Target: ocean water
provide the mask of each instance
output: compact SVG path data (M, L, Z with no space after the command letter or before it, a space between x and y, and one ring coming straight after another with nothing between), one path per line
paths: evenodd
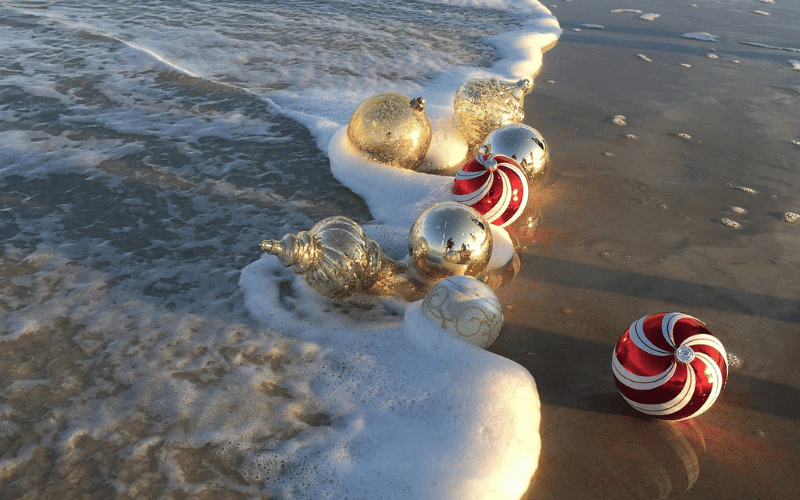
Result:
M539 452L539 401L533 377L518 364L450 338L425 321L416 302L374 298L347 305L328 303L271 257L259 254L258 241L309 228L323 217L342 214L359 222L394 258L403 259L407 229L421 209L446 195L449 177L388 170L357 157L342 135L355 105L375 92L391 91L424 97L435 131L431 162L457 162L465 148L450 126L453 93L466 80L479 77L533 78L543 53L561 34L557 20L534 0L452 0L410 2L273 0L93 2L5 1L0 7L0 323L0 488L3 498L326 498L461 499L519 498L536 469Z

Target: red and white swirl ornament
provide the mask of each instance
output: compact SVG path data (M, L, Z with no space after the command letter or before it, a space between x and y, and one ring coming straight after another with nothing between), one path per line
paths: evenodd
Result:
M620 338L613 353L612 366L615 382L621 394L634 409L650 416L667 420L681 420L702 414L712 406L726 382L728 373L727 354L724 347L703 322L689 315L674 312L646 316L633 323Z
M456 173L452 189L455 201L468 205L483 215L487 222L502 227L512 224L522 213L527 204L529 191L528 181L523 169L510 157L491 153L477 156L464 164Z

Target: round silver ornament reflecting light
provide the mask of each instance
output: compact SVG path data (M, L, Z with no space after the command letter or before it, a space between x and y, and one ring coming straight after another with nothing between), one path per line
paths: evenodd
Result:
M453 276L442 280L431 287L422 302L421 309L424 316L454 337L484 349L491 345L498 336L503 324L502 306L497 296L487 284L475 278L467 276Z
M347 135L352 145L372 160L386 165L415 170L424 160L432 139L432 129L429 117L424 110L424 99L420 97L412 99L398 93L378 93L361 102L353 113L348 124Z
M530 186L541 182L549 167L549 150L543 137L536 129L524 124L510 124L498 128L486 136L479 150L485 152L507 156L515 160L526 173Z
M413 267L425 277L435 281L451 276L461 275L478 276L487 266L491 258L493 244L491 228L482 216L472 208L454 201L446 201L435 204L423 211L417 218L409 231L408 246Z
M261 250L277 257L283 265L302 275L309 286L330 299L342 299L373 286L378 279L383 265L384 254L378 243L367 237L357 223L345 217L334 216L322 220L313 226L311 230L283 236L280 240L263 240L260 245Z
M466 141L471 151L475 151L477 147L490 132L504 125L515 123L521 123L524 117L523 99L533 88L532 80L523 79L516 82L502 81L494 79L474 79L466 82L457 90L454 100L454 124Z

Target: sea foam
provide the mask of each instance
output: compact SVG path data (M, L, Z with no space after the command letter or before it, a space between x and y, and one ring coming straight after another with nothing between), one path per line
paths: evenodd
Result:
M9 105L0 111L13 128L1 132L3 201L14 210L2 212L1 288L6 315L0 319L0 341L7 352L23 352L30 360L3 359L2 369L14 377L2 386L1 431L16 446L0 467L18 489L53 498L77 488L107 496L211 495L226 491L249 497L460 499L520 498L537 467L539 451L539 403L535 382L521 365L453 339L423 318L416 303L393 298L358 297L347 303L330 303L308 288L302 279L255 250L256 239L307 228L327 214L352 215L395 259L404 259L409 225L422 209L449 196L449 177L394 170L368 162L349 147L343 131L356 104L376 91L395 91L424 96L434 127L435 147L427 159L430 168L453 168L467 149L451 122L453 92L468 78L532 79L541 65L542 52L559 38L558 21L539 3L526 0L444 2L421 14L414 6L361 3L355 13L348 2L286 2L282 10L232 2L194 3L145 2L100 7L52 2L4 4L4 75ZM48 484L38 484L25 471L31 467L52 472ZM370 40L366 46L353 43L353 32ZM296 37L287 25L318 36ZM38 457L55 457L58 466L41 462ZM424 14L429 24L413 21Z
M376 318L371 314L367 326L357 326L349 316L345 325L337 325L330 316L330 306L305 292L293 292L304 299L292 303L304 312L288 316L281 312L279 291L270 277L283 272L273 257L265 257L245 269L240 280L250 312L265 324L319 343L329 358L320 363L316 384L323 409L337 425L316 437L324 441L302 451L291 460L303 478L315 470L311 483L288 476L278 481L295 496L309 487L335 499L345 490L358 495L384 491L398 498L517 498L524 492L538 462L540 439L538 435L539 403L534 381L520 366L449 337L419 314L420 302L394 305L405 310L382 328L375 328ZM312 130L319 130L318 143L327 149L333 175L365 200L377 222L402 240L418 214L433 203L451 198L452 178L392 168L373 163L353 149L346 136L345 114L334 118L342 124L320 127L311 116L300 116ZM427 162L447 169L463 160L466 146L458 133L452 129L451 93L460 82L436 83L424 98L434 126L434 143ZM543 18L544 33L529 36L507 49L512 57L504 74L461 74L461 78L493 76L503 78L529 77L537 73L543 49L554 42L559 31L552 18ZM402 249L404 242L395 240L379 241L384 246ZM300 278L287 276L295 288L306 289ZM373 307L387 311L387 303ZM299 318L315 318L309 324ZM322 476L333 483L324 485ZM309 310L307 304L319 304Z
M299 476L278 479L285 492L303 496L310 486L319 498L339 498L343 491L373 497L378 491L396 498L518 498L525 490L538 462L540 439L538 435L539 403L534 382L526 370L489 352L476 349L448 336L421 315L419 302L405 304L395 299L375 300L367 324L353 323L352 316L340 317L341 324L331 316L331 305L312 295L300 278L288 276L273 257L265 257L243 270L240 282L249 311L266 325L317 343L327 356L315 363L318 370L314 384L322 409L336 424L311 438L313 445L303 446L291 461ZM352 148L346 136L347 113L336 111L322 127L312 116L296 116L318 133L318 144L327 151L333 175L365 200L382 231L367 230L369 234L394 234L380 245L402 249L404 237L417 215L431 204L451 198L452 178L387 167L370 161ZM506 56L493 73L460 73L438 81L416 93L424 96L434 128L434 143L426 163L446 169L463 161L466 146L457 131L452 130L452 92L466 79L473 77L523 78L537 74L543 50L554 43L560 31L554 19L536 5L520 1L520 6L534 9L534 34L523 36L515 32L490 39L505 50ZM287 314L281 306L281 291L275 286L277 274L292 284L294 314ZM390 304L397 308L382 328L373 312L393 310Z

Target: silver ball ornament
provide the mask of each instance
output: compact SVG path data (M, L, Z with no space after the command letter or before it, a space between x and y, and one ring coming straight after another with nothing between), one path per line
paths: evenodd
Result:
M489 286L478 279L467 276L454 276L439 281L428 291L421 305L421 311L426 318L439 326L454 337L481 348L487 348L496 340L502 327L503 321L502 306L497 296Z
M470 207L454 201L446 201L432 205L419 215L409 231L408 244L412 266L426 278L436 281L451 276L462 275L477 276L483 272L491 259L493 244L492 234L490 226L478 212Z
M528 181L531 186L542 181L549 167L549 149L542 135L534 128L524 124L509 124L498 128L486 136L479 150L485 152L507 156L515 160L526 173Z
M422 163L426 156L432 139L432 128L430 120L424 109L424 99L420 97L413 99L398 93L378 93L360 103L351 116L347 130L348 139L355 148L374 161L395 167L414 170Z

